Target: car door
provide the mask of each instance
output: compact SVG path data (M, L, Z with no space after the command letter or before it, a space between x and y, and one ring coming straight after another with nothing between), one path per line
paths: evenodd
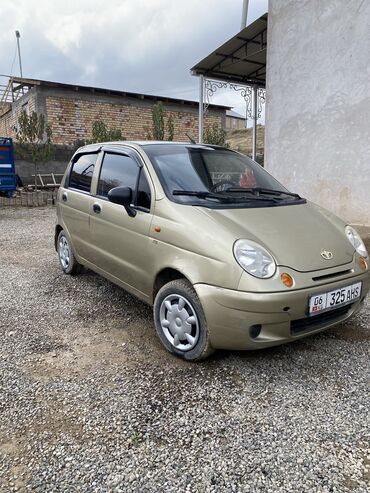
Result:
M102 158L93 202L91 203L90 218L90 229L91 239L94 250L94 265L116 279L129 290L146 299L152 289L151 268L151 261L149 247L149 235L153 214L153 187L148 173L139 156L132 150L128 148L121 152L110 150L103 150ZM107 198L109 190L117 186L130 187L133 191L133 207L136 213L134 217L130 217L122 205L111 203Z
M59 201L58 205L63 222L63 226L69 235L74 251L80 258L90 261L92 252L90 238L90 212L94 198L91 195L91 189L94 170L98 156L97 152L84 153L76 154L73 159L63 187L59 190Z

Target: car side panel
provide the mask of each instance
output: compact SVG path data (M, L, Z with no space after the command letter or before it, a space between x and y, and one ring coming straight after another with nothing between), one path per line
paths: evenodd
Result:
M92 256L91 260L98 268L117 278L126 285L128 289L132 288L146 294L151 290L151 282L150 265L152 261L149 250L149 233L153 215L139 210L134 218L129 216L123 206L95 197L90 210L92 244L91 248ZM93 204L99 204L101 211L98 215L92 211Z
M58 211L59 223L67 232L72 244L73 250L77 259L84 259L91 260L91 252L92 254L89 222L89 212L92 205L92 197L88 194L71 189L60 188L58 192Z

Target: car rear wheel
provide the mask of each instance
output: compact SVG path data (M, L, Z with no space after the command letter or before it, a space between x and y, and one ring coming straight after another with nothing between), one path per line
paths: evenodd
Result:
M62 268L65 274L73 275L77 275L81 270L81 266L76 260L70 245L69 239L68 239L63 230L58 235L57 245L57 249L59 261Z
M199 300L191 284L186 279L178 279L168 283L160 289L156 296L154 304L154 320L157 333L161 341L167 350L179 357L183 358L190 361L197 361L207 358L213 351L209 339L209 334L207 329L205 316Z

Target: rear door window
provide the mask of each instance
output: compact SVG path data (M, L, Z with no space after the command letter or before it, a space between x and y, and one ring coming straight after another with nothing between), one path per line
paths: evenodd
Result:
M97 153L93 154L86 154L80 155L77 159L73 164L71 169L69 183L69 187L78 190L85 192L90 192L92 178L97 157Z

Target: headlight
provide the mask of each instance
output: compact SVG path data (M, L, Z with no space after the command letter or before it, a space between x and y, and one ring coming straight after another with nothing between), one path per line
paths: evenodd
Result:
M354 248L359 255L366 258L368 257L368 253L364 244L360 236L355 229L349 226L345 226L345 232L347 237Z
M254 276L260 278L269 278L273 276L276 270L276 265L275 261L271 255L266 249L254 242L249 240L240 239L235 242L233 250L235 258L239 264L245 271Z

